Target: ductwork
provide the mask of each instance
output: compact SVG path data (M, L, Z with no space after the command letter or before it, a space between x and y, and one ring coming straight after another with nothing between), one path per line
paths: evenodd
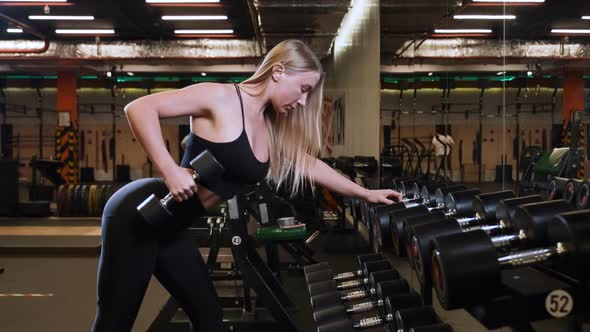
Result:
M133 42L127 41L112 41L104 40L98 43L90 42L58 41L52 41L46 52L41 54L25 53L25 50L43 47L44 41L20 40L0 41L0 50L10 49L16 51L11 54L0 54L0 59L13 59L17 60L28 59L44 59L51 58L63 60L125 60L136 59L141 60L158 59L162 60L239 59L247 59L260 58L262 55L255 41L232 39L193 39L191 40L138 41Z
M559 41L529 41L511 40L503 41L488 39L451 38L453 39L430 39L426 40L417 48L410 46L411 41L407 41L402 45L400 49L408 49L400 55L401 58L426 59L431 58L442 59L446 58L499 59L503 57L510 58L520 58L535 59L535 58L576 60L583 59L587 60L590 59L590 44L570 43L563 43Z

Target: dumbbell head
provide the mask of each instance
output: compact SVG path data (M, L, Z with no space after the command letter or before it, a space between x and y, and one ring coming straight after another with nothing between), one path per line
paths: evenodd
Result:
M404 203L395 203L390 205L385 205L377 207L375 210L376 215L374 220L376 224L374 225L373 230L375 237L379 240L382 247L385 248L390 248L392 244L390 229L390 223L391 215L394 213L407 210Z
M342 300L340 292L335 291L333 292L326 292L321 294L315 295L310 297L311 306L313 310L319 310L322 308L326 308L338 305L343 304L343 300Z
M431 200L436 206L443 207L445 206L445 198L447 194L452 192L466 190L466 186L462 185L456 185L452 186L444 187L440 187L434 191L434 196L431 196Z
M416 327L409 329L409 332L453 332L451 326L445 323L438 323L434 324Z
M459 233L436 237L433 241L432 266L432 277L435 290L440 303L443 308L450 310L476 303L498 293L500 286L500 267L496 250L489 236L482 229L468 232Z
M394 269L387 269L389 270L377 271L370 273L369 278L369 287L372 288L376 288L378 283L383 281L390 280L396 280L400 279L400 275L398 271Z
M309 284L317 283L318 282L333 279L334 275L333 271L330 269L326 269L328 270L322 270L305 274L306 283Z
M396 294L386 297L384 304L386 314L388 313L395 314L396 311L400 309L420 307L424 304L421 297L417 292L411 291L413 292L402 294Z
M510 223L518 206L531 203L539 202L543 201L542 195L530 195L521 197L506 199L499 201L496 208L496 220L505 222Z
M414 207L396 211L391 213L390 224L390 233L389 237L393 244L394 253L399 257L403 257L405 254L405 247L401 238L401 234L403 234L403 222L407 217L422 216L428 215L430 213L427 207L423 205L419 205Z
M338 304L330 307L324 307L313 311L313 315L316 325L322 325L334 322L348 319L348 315L346 311L346 307L342 304Z
M552 201L541 202L522 205L517 208L512 223L513 227L517 230L522 230L526 236L526 240L527 246L539 246L546 245L548 237L547 230L548 225L556 214L573 211L574 207L564 200L556 200Z
M407 294L411 292L409 285L405 279L399 279L395 280L390 280L384 281L377 283L376 292L376 298L382 300L383 300L388 296L399 294Z
M374 261L364 262L362 267L363 275L367 277L371 274L370 273L378 271L388 270L392 269L391 263L387 260L380 260L378 261Z
M579 279L586 280L590 275L590 267L588 263L590 259L590 210L583 210L558 214L549 225L548 231L550 239L552 243L561 243L567 252L565 256L561 258L561 264L568 269L574 269L574 272Z
M313 283L308 285L308 289L310 296L318 295L327 292L332 292L337 290L337 284L334 280L330 279L330 280L321 281L316 283Z
M569 179L565 186L563 191L562 198L568 202L569 203L575 205L576 201L575 203L576 194L583 182L582 180L576 179Z
M473 209L478 218L483 221L492 221L496 219L496 209L499 201L506 199L516 198L516 194L511 190L504 190L491 193L477 195L472 201Z
M453 214L453 216L457 217L470 216L474 214L473 207L472 203L474 198L481 193L479 189L471 189L465 190L452 192L447 194L445 198L445 206L449 212Z
M408 259L410 266L413 266L414 262L413 260L414 256L412 253L412 243L411 239L414 233L414 228L420 225L426 225L426 224L442 222L447 218L444 212L440 211L434 211L430 214L425 216L413 217L405 219L403 223L403 236L402 234L403 242L406 247L406 251Z
M554 177L549 181L547 188L547 199L550 200L558 199L562 198L563 191L569 179L568 178Z
M395 319L396 327L398 331L407 331L412 328L421 326L428 325L439 322L439 319L434 310L431 306L425 306L423 307L400 309L395 312Z
M205 150L190 161L190 165L193 170L198 174L198 182L204 186L210 188L216 182L220 179L224 171L224 168L208 150Z
M431 280L430 268L431 264L432 240L436 237L446 234L461 233L462 229L457 222L449 221L444 221L439 223L435 223L420 225L414 228L414 234L411 240L414 268L419 280L422 285L429 285Z
M330 263L324 262L314 264L305 266L303 269L305 274L323 270L331 269Z
M353 332L357 330L353 327L353 322L351 319L347 318L324 324L318 325L317 328L317 332Z
M423 202L424 203L430 206L433 202L431 200L431 196L434 195L435 191L439 188L444 188L447 186L443 184L432 184L430 185L423 185L420 192L420 197Z
M585 180L578 190L577 194L576 195L576 205L578 209L586 209L590 208L590 182L586 181Z

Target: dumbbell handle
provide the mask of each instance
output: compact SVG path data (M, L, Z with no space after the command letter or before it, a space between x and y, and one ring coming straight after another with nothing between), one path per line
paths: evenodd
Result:
M526 239L527 237L523 230L516 234L511 234L492 237L490 238L495 248L502 248L510 246L513 243L517 241L522 241Z
M364 279L353 280L344 282L337 286L338 291L339 290L343 290L360 287L369 283L369 279L368 278L364 278Z
M333 279L335 281L341 281L354 278L359 276L363 274L363 271L361 270L355 270L357 271L347 272L341 273L334 276Z
M369 291L362 290L351 292L346 294L341 297L342 301L353 301L366 298L370 296L372 296L376 294L376 289L372 287Z
M355 304L351 306L346 309L347 313L353 314L366 312L374 309L380 307L382 307L384 304L383 300L379 300L375 301L364 302L356 304Z
M168 208L172 201L174 201L174 198L172 194L170 193L168 193L165 197L160 200L161 204ZM199 182L199 176L197 172L193 170L192 175L193 179L195 182Z
M545 261L554 256L561 255L567 253L566 247L559 241L555 246L550 248L536 249L518 252L501 257L498 260L501 266L509 266L516 267L533 264Z
M370 317L362 319L354 323L353 326L355 329L359 329L371 327L379 326L386 322L390 322L394 320L394 316L392 314L388 314L383 317Z

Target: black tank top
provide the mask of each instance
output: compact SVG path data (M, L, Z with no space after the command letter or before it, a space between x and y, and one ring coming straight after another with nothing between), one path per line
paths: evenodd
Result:
M225 169L222 179L216 183L211 185L208 189L225 199L229 199L238 193L242 192L252 185L264 179L267 174L269 166L269 161L261 162L256 158L250 146L245 127L244 112L243 103L239 87L234 83L240 102L242 117L242 131L238 138L233 141L219 143L210 141L200 137L191 132L188 139L183 157L180 166L190 168L190 161L200 153L205 150L209 150L218 161Z

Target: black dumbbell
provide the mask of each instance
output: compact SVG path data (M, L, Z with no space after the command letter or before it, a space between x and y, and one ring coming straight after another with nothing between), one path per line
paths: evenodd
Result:
M406 218L418 216L425 216L436 211L441 211L447 208L444 212L447 217L455 216L458 217L472 215L474 214L472 202L475 197L481 193L478 189L471 189L469 190L464 190L448 192L444 202L444 207L440 205L435 208L429 208L423 205L414 207L392 213L391 220L391 228L394 253L401 257L406 254L406 247L403 228L403 223ZM439 188L436 193L442 194L443 191Z
M547 198L548 200L561 199L566 185L569 179L568 178L556 177L552 177L548 184L546 192Z
M164 198L160 199L153 194L146 198L142 203L136 207L139 212L148 223L157 226L164 224L171 218L173 218L173 210L177 203L170 192ZM223 167L207 149L194 158L190 161L190 165L193 170L193 178L195 182L202 184L207 187L216 182L220 178L224 171ZM187 200L186 204L191 204Z
M392 243L390 236L390 217L393 212L397 211L406 210L406 204L401 202L397 202L389 205L379 205L369 208L373 210L372 211L371 225L371 229L373 233L374 237L378 241L381 248L390 248Z
M358 287L364 285L363 280L368 278L370 273L378 271L387 270L392 269L391 263L387 260L381 260L377 261L373 261L363 262L361 265L361 273L358 277L361 279L355 279L343 281L337 285L337 289L341 290ZM333 274L332 270L324 270L310 273L306 275L307 283L312 284L325 281L332 280L336 281Z
M376 307L382 307L382 304L386 297L401 294L411 294L412 291L406 280L401 279L378 282L377 287L377 292L375 296L375 302L368 302L358 306L347 306L342 303L326 306L318 306L313 309L313 317L317 325L325 324L329 322L345 318L352 314L356 313L365 312L367 307L371 306Z
M576 205L578 209L586 209L590 208L590 182L586 180L581 184L581 185L576 195Z
M386 309L383 315L365 318L355 322L348 318L337 320L326 324L318 325L317 332L352 332L387 324L390 326L389 330L398 331L409 331L413 328L424 326L429 326L439 322L439 319L432 307L428 306L424 307L402 308L396 310L390 300L386 300L387 304Z
M583 180L575 179L569 179L566 184L563 191L562 198L563 199L569 202L570 204L575 205L576 203L576 194L579 190L582 184L583 184Z
M346 293L342 293L338 291L326 292L325 293L313 296L310 299L312 309L325 308L342 304L346 302L354 301L369 298L377 298L377 287L379 283L389 281L395 281L400 279L399 273L395 270L386 270L384 271L378 271L370 274L369 281L367 288Z
M489 236L483 231L477 231L454 234L436 238L434 243L432 271L436 293L442 307L449 310L479 303L488 300L500 292L502 287L501 270L505 268L526 266L540 263L552 259L560 258L564 264L575 269L577 274L583 279L588 277L590 270L587 263L590 256L590 248L588 244L590 240L590 210L563 213L555 216L548 225L550 241L554 244L532 249L511 252L507 254L499 254Z
M312 278L312 281L308 283L308 288L310 296L318 295L327 292L345 289L332 278L324 279L325 275L320 272L312 273L307 276ZM380 261L376 261L364 262L362 269L363 276L369 276L370 273L373 272L392 269L390 261L385 260Z
M336 281L342 281L350 279L357 278L363 274L363 263L371 261L379 261L384 259L383 253L373 254L361 255L357 256L357 263L360 269L352 271L341 273L331 276ZM307 266L303 269L306 275L306 281L309 283L307 276L309 274L321 271L332 271L331 266L327 263L324 262L316 264Z

